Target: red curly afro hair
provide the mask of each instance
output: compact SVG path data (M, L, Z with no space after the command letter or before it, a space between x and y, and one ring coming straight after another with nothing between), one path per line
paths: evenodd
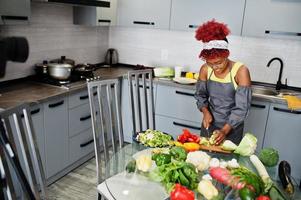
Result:
M216 22L214 18L213 20L207 22L198 27L196 31L195 38L199 41L203 41L201 42L206 43L212 40L225 40L227 43L228 41L226 37L229 35L230 31L226 25L222 23ZM216 49L212 48L214 49L203 49L200 54L199 57L204 60L211 59L219 58L220 57L224 58L228 57L230 53L228 49Z

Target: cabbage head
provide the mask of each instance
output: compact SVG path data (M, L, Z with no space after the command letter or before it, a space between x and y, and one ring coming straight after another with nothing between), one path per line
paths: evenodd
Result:
M254 135L250 133L246 133L242 140L241 141L238 146L235 150L234 153L244 156L249 156L253 154L254 154L255 151L257 146L257 139Z
M262 163L267 167L272 167L276 166L279 160L279 156L278 151L272 148L266 148L262 149L259 155L259 158Z

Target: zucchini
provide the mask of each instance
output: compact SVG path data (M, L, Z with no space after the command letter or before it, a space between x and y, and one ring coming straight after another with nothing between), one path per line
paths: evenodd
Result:
M278 172L279 178L284 189L288 194L293 194L294 192L294 186L293 184L290 176L291 172L291 168L288 162L286 161L281 161L278 168Z

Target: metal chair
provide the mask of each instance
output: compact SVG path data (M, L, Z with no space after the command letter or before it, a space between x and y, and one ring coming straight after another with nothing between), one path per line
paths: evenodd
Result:
M145 131L147 129L155 129L154 105L153 85L153 81L152 77L153 73L152 70L135 70L130 72L129 70L128 75L129 95L131 111L132 118L133 132L134 135L137 132Z
M1 151L0 149L1 164L4 169L4 173L7 181L7 195L15 199L16 197L16 181L21 184L25 196L29 199L47 199L46 188L46 184L44 172L39 151L36 140L36 136L34 132L30 112L28 112L29 106L28 104L23 104L10 109L0 112L1 126ZM12 175L17 178L12 179Z
M92 119L92 126L94 142L95 153L96 159L96 168L98 180L98 184L97 188L100 195L99 198L114 199L111 195L106 186L104 182L104 177L102 173L101 167L106 167L106 165L109 160L109 148L112 148L112 153L116 153L118 149L123 147L124 141L122 127L121 115L120 108L120 87L119 80L117 79L100 80L97 78L87 80L88 92L89 96L90 108ZM104 160L101 159L101 155L102 151L104 155Z

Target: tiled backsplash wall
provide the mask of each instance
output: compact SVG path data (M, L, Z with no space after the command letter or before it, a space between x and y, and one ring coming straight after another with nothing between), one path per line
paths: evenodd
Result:
M63 55L76 61L76 63L85 63L83 62L96 63L103 62L104 60L105 53L108 47L109 35L109 31L108 27L94 27L73 25L73 10L71 5L62 5L43 3L32 3L30 24L25 25L5 26L0 26L0 36L24 36L28 39L30 47L30 54L26 63L15 63L9 62L7 63L6 74L0 81L8 80L27 76L34 73L34 64L46 60L58 58Z
M198 56L203 45L194 39L194 32L186 32L162 30L140 29L132 28L116 27L110 29L109 46L115 48L119 51L119 56L120 62L130 64L142 64L152 66L183 66L188 70L198 72L199 68L204 62L198 58ZM269 69L266 66L269 60L274 57L280 57L284 63L284 68L282 78L283 84L286 77L290 86L301 87L301 40L290 40L266 38L254 38L248 37L230 36L229 39L231 53L230 58L234 60L243 62L250 70L252 80L273 83L277 82L280 62L274 61Z

